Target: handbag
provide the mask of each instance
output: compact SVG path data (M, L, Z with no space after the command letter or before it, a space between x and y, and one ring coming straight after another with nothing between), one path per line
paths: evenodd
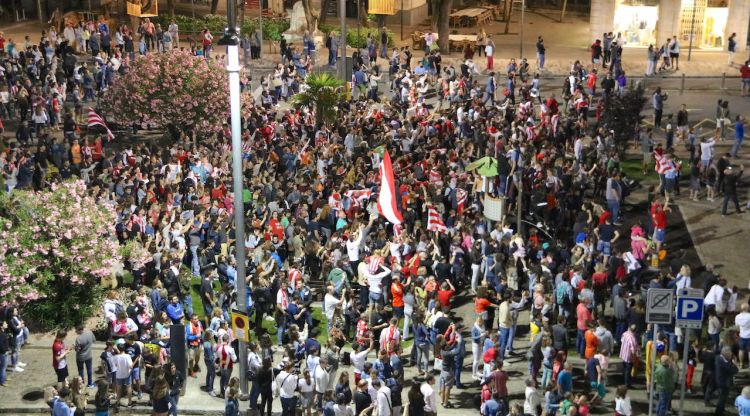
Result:
M273 78L272 83L273 88L280 87L282 86L282 81L278 78Z

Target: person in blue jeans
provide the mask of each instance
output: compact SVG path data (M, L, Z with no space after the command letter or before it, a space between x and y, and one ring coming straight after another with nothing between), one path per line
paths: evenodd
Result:
M177 369L174 363L170 363L168 366L167 379L170 389L168 394L170 407L169 413L174 416L178 416L178 403L180 392L184 383L184 377Z
M732 157L736 157L739 151L744 140L744 119L739 115L737 115L735 125L735 134L734 143L730 153Z
M6 387L7 377L8 355L10 351L10 335L7 331L8 325L6 321L2 321L0 324L0 386Z

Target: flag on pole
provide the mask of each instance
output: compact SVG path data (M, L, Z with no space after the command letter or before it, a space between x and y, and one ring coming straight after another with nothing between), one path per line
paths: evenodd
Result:
M384 158L380 165L380 188L377 205L379 213L385 217L390 222L396 225L402 224L403 220L402 216L397 207L396 191L391 160L388 152L385 150Z
M88 107L88 127L97 126L97 125L102 127L106 130L108 141L114 140L115 136L107 126L101 116L98 115L93 109L94 108Z
M462 213L465 207L467 201L468 195L467 191L462 188L456 188L457 209L457 213L460 214Z
M436 209L432 205L428 205L428 214L427 231L435 231L447 234L448 230L441 216Z

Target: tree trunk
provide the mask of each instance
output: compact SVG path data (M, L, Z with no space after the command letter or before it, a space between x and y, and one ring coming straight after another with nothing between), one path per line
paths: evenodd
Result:
M513 1L511 0L505 0L505 16L506 20L505 24L504 33L508 35L509 31L513 7Z
M450 32L449 21L449 17L451 12L453 0L442 0L437 9L432 11L437 14L436 24L438 35L438 45L443 54L449 53L449 36Z
M175 12L175 0L167 0L167 11L169 15L170 16L174 16Z
M238 14L239 18L239 22L238 26L241 28L244 25L246 16L246 7L245 0L240 0L238 4L239 12ZM259 0L259 7L261 10L261 15L262 13L262 0Z
M219 0L211 0L211 4L210 11L211 14L216 14Z
M321 0L320 20L319 18L319 20L320 24L324 24L326 22L328 13L329 13L329 6L331 2L331 0Z
M357 3L359 21L361 28L369 28L369 16L367 6L365 0L358 0Z

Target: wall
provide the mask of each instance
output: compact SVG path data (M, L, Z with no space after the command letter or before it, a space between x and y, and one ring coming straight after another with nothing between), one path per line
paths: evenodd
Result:
M730 0L729 7L729 12L726 30L726 35L725 39L727 39L733 32L737 34L737 51L743 51L747 50L748 29L748 21L750 18L750 0Z
M612 31L615 12L615 6L616 0L591 0L590 19L590 38L587 44L591 44L596 39L601 39L603 33L607 33Z
M389 16L386 21L392 31L398 32L399 28L397 26L401 24L402 3L403 1L403 11L404 19L403 21L405 26L414 26L419 25L429 20L427 2L426 0L396 0L396 6L397 12L394 16ZM404 35L408 37L410 35L406 34Z
M671 38L675 35L679 35L680 31L680 26L681 0L660 0L659 5L659 17L656 26L655 45L657 48L666 42L666 38Z

